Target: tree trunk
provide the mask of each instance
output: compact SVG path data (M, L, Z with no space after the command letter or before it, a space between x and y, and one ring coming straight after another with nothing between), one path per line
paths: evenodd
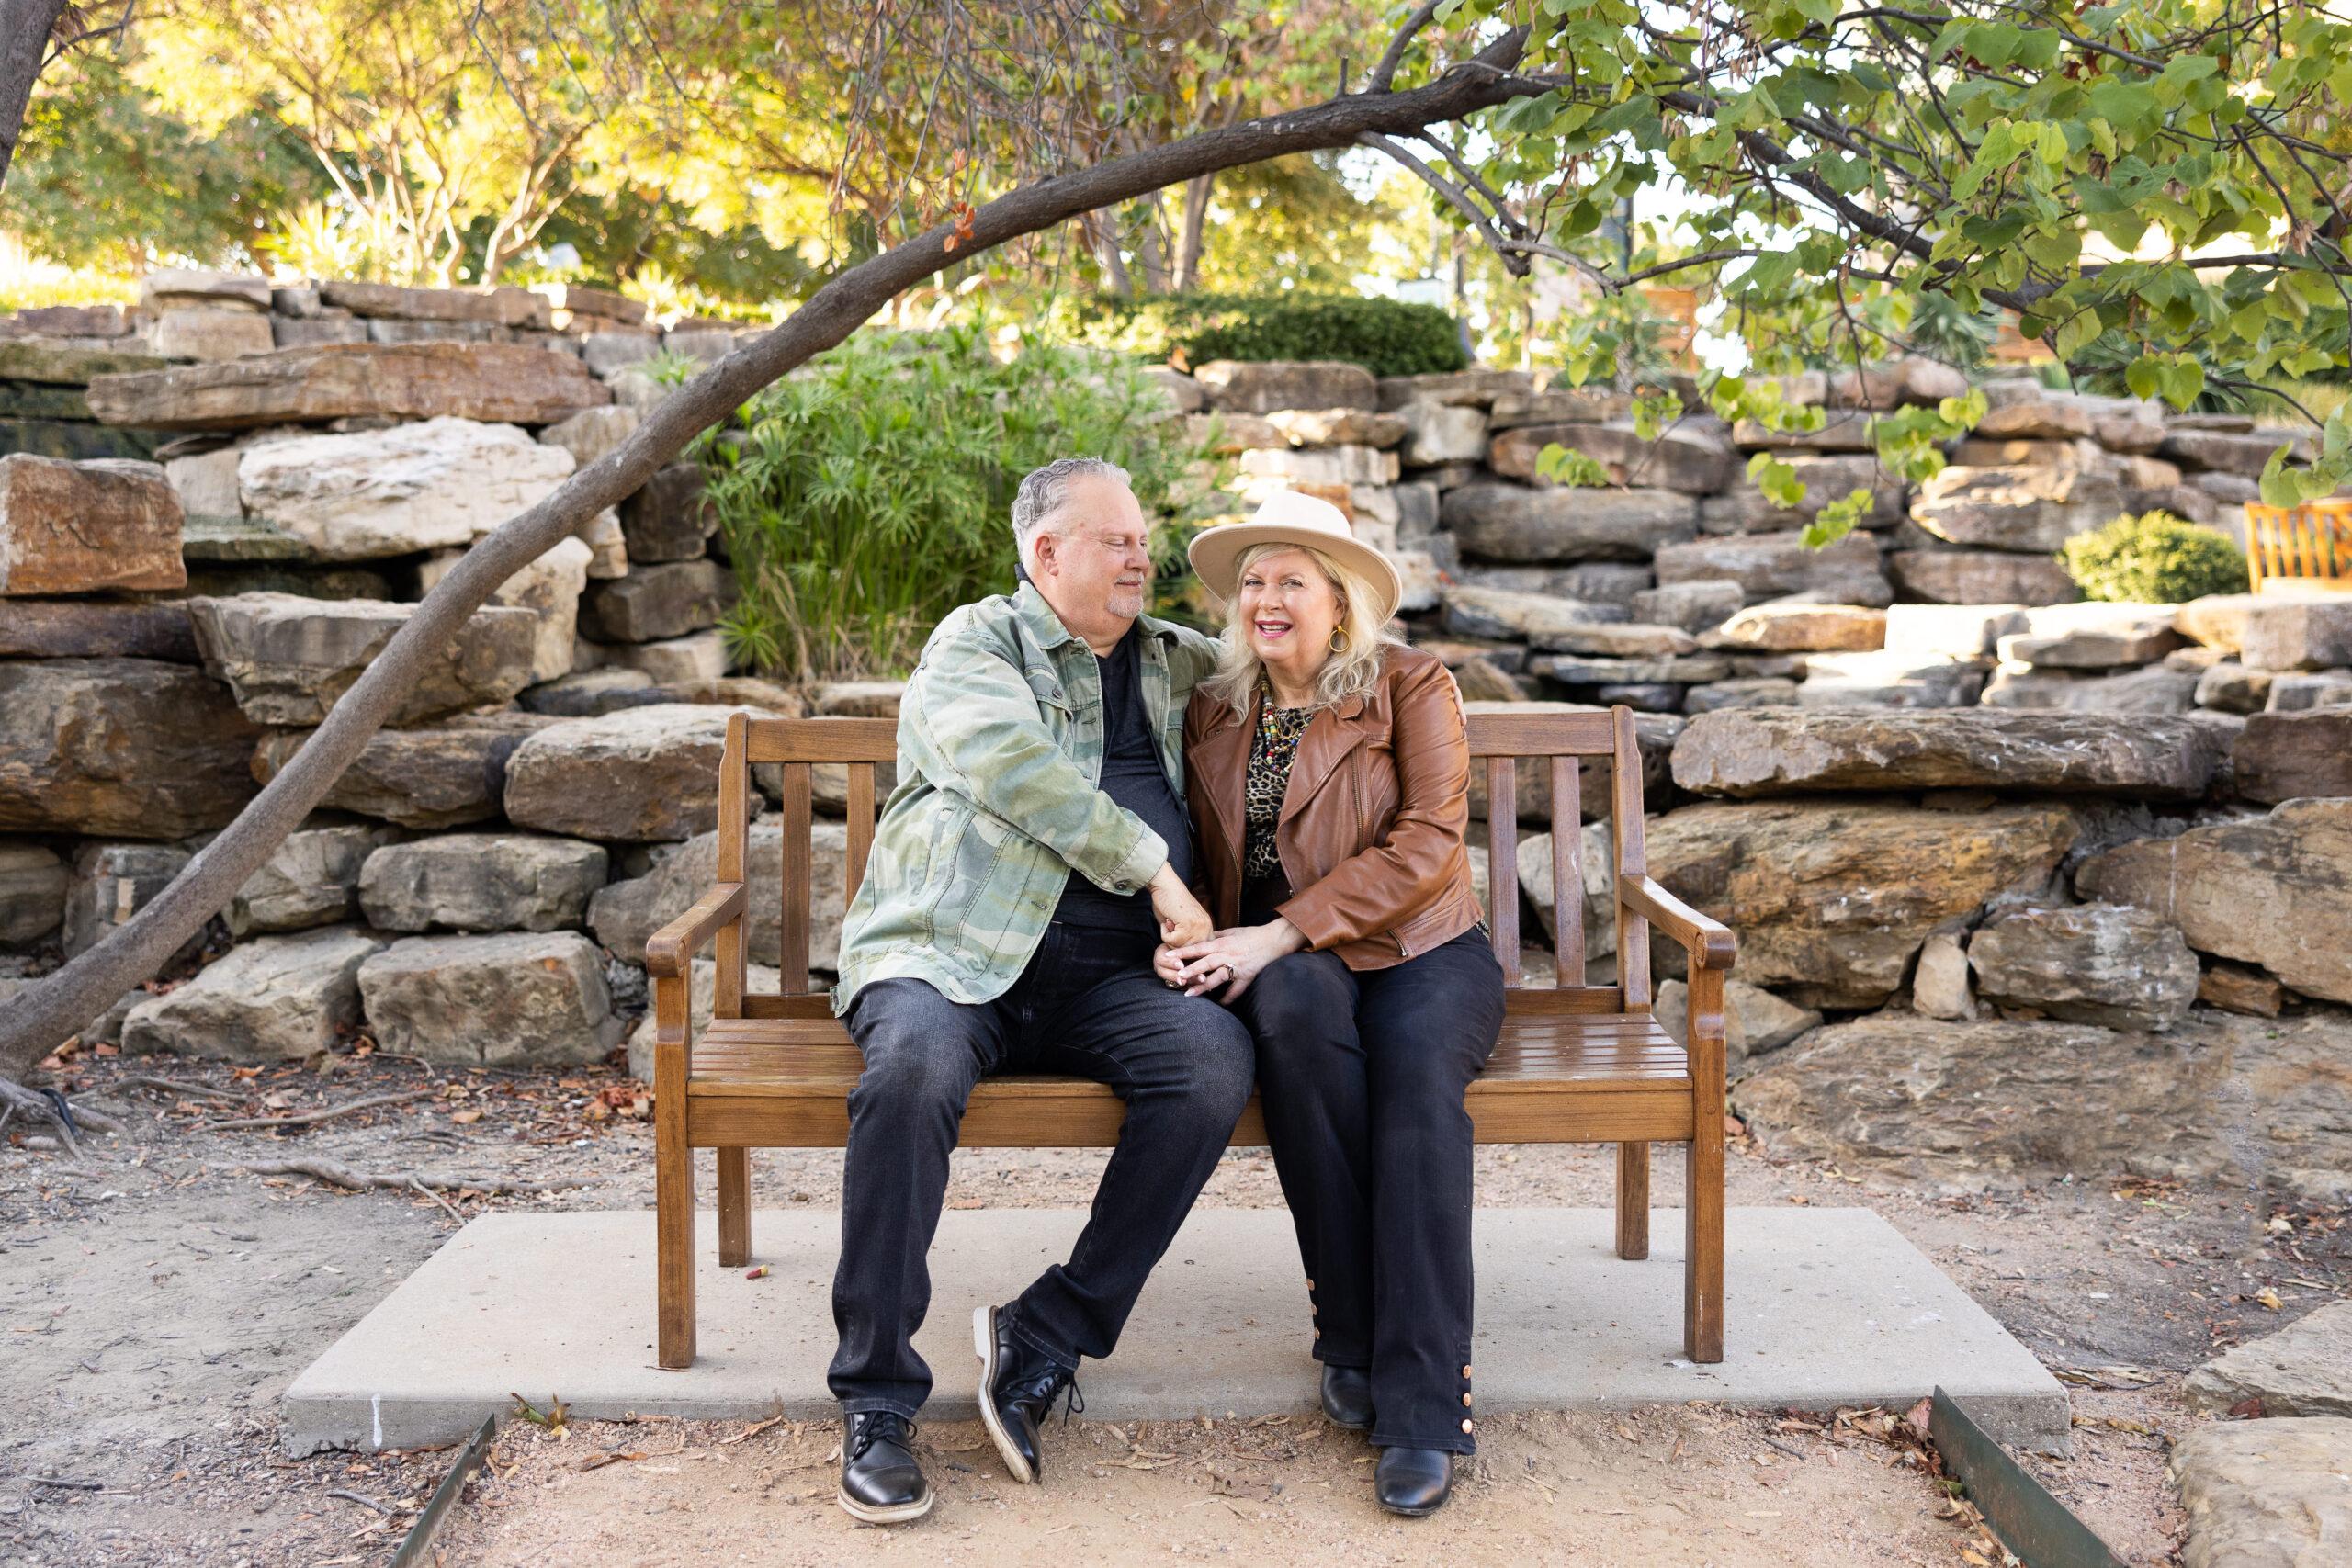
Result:
M1199 265L1204 244L1204 223L1214 181L1214 173L1200 175L1185 184L1180 240L1173 282L1174 292L1184 293L1197 287Z
M1365 131L1405 134L1542 90L1544 84L1510 76L1528 35L1518 28L1495 39L1473 62L1410 92L1356 94L1298 111L1227 127L1018 187L973 214L969 237L949 253L944 223L835 276L781 324L728 355L675 390L624 444L475 544L424 599L282 772L144 908L96 945L0 1005L0 1076L19 1077L155 969L231 898L325 795L461 626L497 587L603 511L641 487L695 435L810 356L840 343L899 293L944 267L1023 236L1209 173L1302 152L1351 146Z
M1122 298L1132 297L1135 291L1125 262L1120 252L1115 218L1107 212L1097 211L1083 215L1080 220L1081 231L1095 257L1107 290Z
M65 0L0 0L0 186L4 186L21 132L22 124L35 82L43 63L55 26L65 6Z

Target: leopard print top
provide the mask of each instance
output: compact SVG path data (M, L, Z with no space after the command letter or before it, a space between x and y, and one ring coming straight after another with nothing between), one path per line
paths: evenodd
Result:
M1261 690L1258 724L1246 769L1245 814L1247 825L1243 872L1245 883L1255 883L1282 874L1276 845L1276 829L1297 746L1314 714L1312 707L1283 708L1274 705L1271 692Z

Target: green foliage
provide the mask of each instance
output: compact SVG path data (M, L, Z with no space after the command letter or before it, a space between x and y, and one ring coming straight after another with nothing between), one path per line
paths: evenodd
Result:
M2209 594L2245 592L2249 582L2245 557L2230 536L2158 510L2138 516L2121 515L2103 527L2068 538L2060 555L2063 562L2088 599L2106 602L2178 604Z
M294 140L264 113L231 115L209 134L153 103L106 50L79 50L63 56L44 76L43 91L28 105L23 137L7 180L5 211L9 226L34 241L40 255L69 265L134 273L150 262L177 256L206 265L251 267L275 215L322 190L326 178Z
M2352 18L2336 6L2269 14L2172 0L2080 8L2037 0L1949 0L1910 8L1841 8L1828 0L1743 0L1662 10L1636 0L1455 0L1441 10L1453 44L1510 23L1531 28L1520 75L1544 88L1495 109L1453 146L1476 150L1481 183L1504 199L1493 223L1526 226L1521 243L1567 251L1605 297L1639 279L1662 279L1713 294L1713 333L1739 341L1757 372L1854 366L1909 346L1965 366L1982 350L1984 314L1997 307L2077 371L2109 367L2128 389L2186 409L2218 391L2321 378L2352 366L2352 265L2339 203L2352 149ZM2352 423L2333 414L2308 469L2281 462L2263 484L2274 504L2352 480ZM1627 233L1617 221L1629 202L1660 215ZM1433 48L1415 69L1441 69Z
M862 333L744 405L736 429L706 434L697 446L742 596L723 627L737 655L764 672L796 679L904 672L939 617L957 604L1013 587L1010 504L1021 478L1061 456L1101 456L1126 468L1154 529L1164 589L1181 559L1182 527L1172 520L1184 466L1200 454L1181 444L1181 422L1155 419L1166 401L1136 367L1088 351L1030 341L1011 359L998 360L979 328L957 327L929 333Z
M1379 377L1454 371L1467 364L1454 320L1441 308L1352 296L1310 297L1196 293L1144 299L1100 296L1065 301L1055 312L1055 325L1080 342L1125 350L1155 361L1179 358L1192 366L1220 358L1256 361L1333 359L1361 364Z

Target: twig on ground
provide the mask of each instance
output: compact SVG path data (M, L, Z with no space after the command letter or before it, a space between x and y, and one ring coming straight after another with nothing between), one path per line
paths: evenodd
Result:
M37 1476L30 1478L33 1485L83 1491L104 1491L107 1484L103 1482L58 1477Z
M462 1225L465 1222L462 1213L445 1198L421 1183L412 1180L410 1184L417 1191L430 1199L447 1212Z
M251 1096L204 1085L150 1075L130 1075L115 1079L114 1088L142 1088L194 1098L210 1099L241 1105L250 1102Z
M362 1505L388 1517L397 1512L394 1506L349 1490L336 1489L328 1491L325 1495L328 1498L345 1500Z
M255 1175L301 1175L355 1190L374 1188L401 1189L413 1185L433 1189L457 1190L470 1189L488 1194L546 1192L586 1182L544 1183L499 1176L413 1171L369 1172L323 1157L308 1156L287 1159L250 1162L235 1168Z
M280 1117L254 1117L232 1119L199 1124L197 1131L247 1130L312 1125L361 1111L430 1098L434 1091L427 1089L370 1096L313 1111Z

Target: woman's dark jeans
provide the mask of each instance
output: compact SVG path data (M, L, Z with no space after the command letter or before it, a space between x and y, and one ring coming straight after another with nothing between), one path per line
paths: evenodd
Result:
M1313 1355L1329 1364L1369 1369L1374 1444L1474 1452L1471 1416L1473 1137L1464 1093L1491 1055L1504 1017L1504 977L1482 930L1478 929L1390 968L1354 973L1331 953L1293 953L1268 965L1236 1005L1256 1041L1259 1088L1278 1176L1296 1228L1316 1325Z

